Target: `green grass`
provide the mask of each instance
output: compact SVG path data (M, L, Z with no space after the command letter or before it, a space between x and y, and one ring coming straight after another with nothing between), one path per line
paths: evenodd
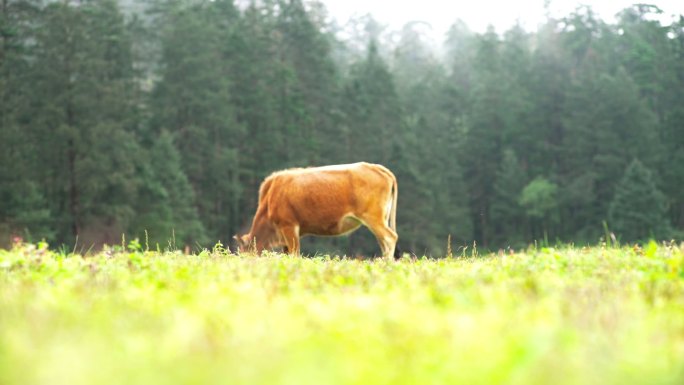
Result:
M683 247L650 245L644 248L591 248L531 249L523 253L437 260L363 261L341 259L235 255L220 250L192 255L149 252L103 252L94 256L63 255L29 245L0 253L0 384L256 384L602 384L684 384L684 254Z

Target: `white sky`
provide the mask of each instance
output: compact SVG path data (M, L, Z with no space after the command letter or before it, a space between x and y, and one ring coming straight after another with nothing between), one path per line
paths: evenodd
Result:
M322 0L331 16L335 18L343 26L351 16L360 16L370 13L377 21L393 30L401 28L408 21L425 21L432 25L434 37L440 40L449 27L458 19L464 20L471 30L478 32L484 32L489 24L493 25L499 33L504 32L519 20L525 29L534 30L545 18L544 0L412 0ZM665 14L663 22L670 23L672 14L684 14L684 0L644 0L640 1L608 0L597 1L551 0L550 5L551 16L560 17L568 15L580 4L590 5L595 12L606 21L613 22L616 13L634 3L655 3Z

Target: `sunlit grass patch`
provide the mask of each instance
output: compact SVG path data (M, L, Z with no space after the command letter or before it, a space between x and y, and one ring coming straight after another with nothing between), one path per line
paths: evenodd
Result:
M87 257L54 253L43 247L24 246L0 253L0 384L148 384L152 383L281 384L406 384L454 383L477 384L509 383L514 384L679 384L684 382L684 253L680 247L651 244L643 248L593 248L531 249L522 253L451 259L356 260L326 257L302 258L273 254L263 256L235 255L221 249L190 255L175 253L107 251Z

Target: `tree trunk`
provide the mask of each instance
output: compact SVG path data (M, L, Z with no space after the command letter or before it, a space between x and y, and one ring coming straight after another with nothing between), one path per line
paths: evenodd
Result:
M73 237L77 237L80 231L80 214L79 193L76 175L76 152L74 142L73 140L69 140L67 154L68 162L69 184L69 210L72 218L71 229Z

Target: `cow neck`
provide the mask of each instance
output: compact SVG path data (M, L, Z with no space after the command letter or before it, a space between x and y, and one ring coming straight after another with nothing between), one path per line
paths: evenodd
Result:
M256 238L257 248L261 248L266 247L272 235L272 228L268 219L263 210L259 210L259 211L255 216L250 232L252 240Z

